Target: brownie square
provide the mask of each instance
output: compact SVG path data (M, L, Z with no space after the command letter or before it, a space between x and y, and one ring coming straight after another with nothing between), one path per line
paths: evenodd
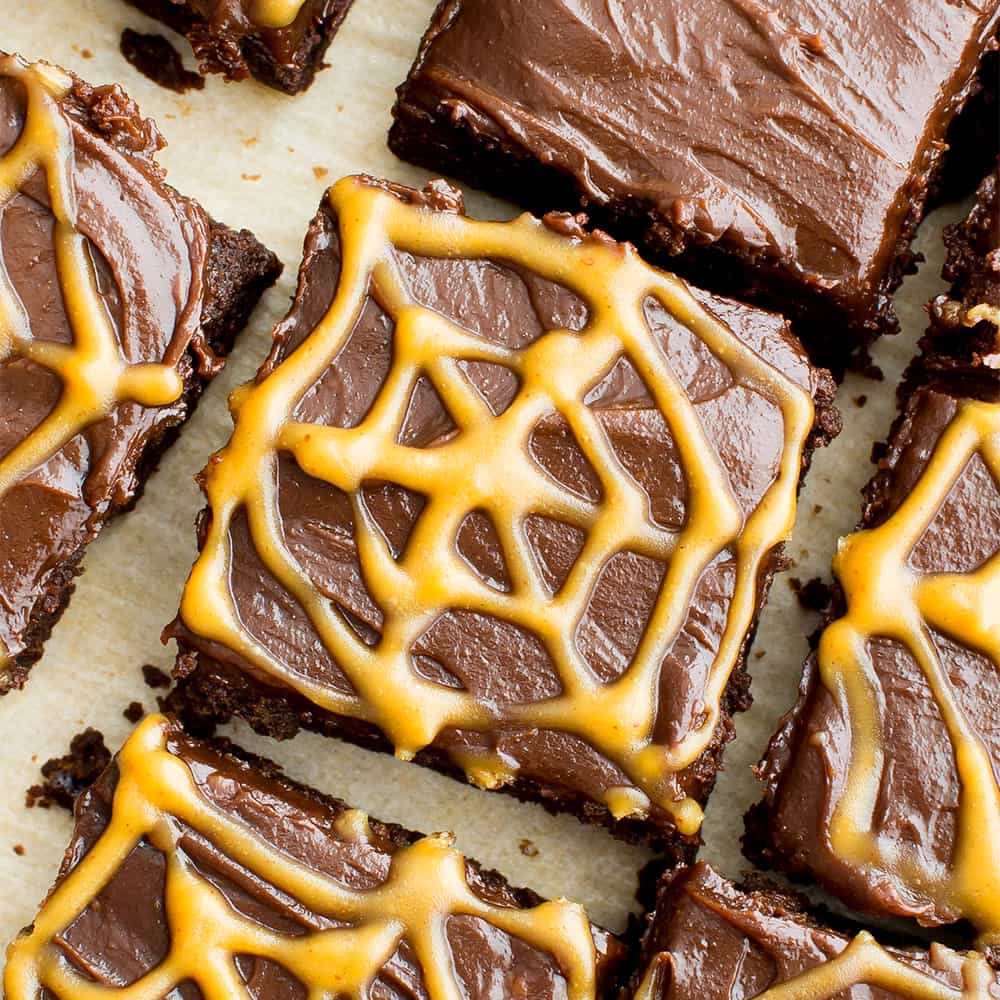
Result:
M866 491L860 531L841 542L834 568L839 581L835 610L806 666L797 703L783 721L757 771L765 787L764 801L747 815L746 853L763 864L809 874L851 906L874 913L912 917L929 926L967 920L979 931L978 946L1000 955L1000 737L996 722L1000 680L1000 382L983 378L977 383L968 372L950 381L940 377L911 387Z
M980 954L957 952L936 943L927 948L882 946L868 931L849 935L825 926L809 914L802 899L759 880L739 888L701 862L690 869L666 876L659 885L656 908L643 944L643 961L631 997L635 1000L727 1000L762 996L809 997L815 1000L892 1000L929 1000L942 996L966 997L993 996L1000 990L1000 976Z
M425 837L370 818L343 803L285 779L274 765L226 745L198 742L165 716L150 716L141 724L99 780L76 802L74 831L57 882L32 925L9 948L4 983L6 1000L35 1000L40 995L70 996L82 990L131 988L137 995L298 1000L313 996L520 998L593 1000L613 993L627 949L613 935L591 924L581 906L565 900L547 901L462 857L447 833Z
M281 270L276 258L246 231L234 231L213 221L200 206L169 188L154 156L164 143L155 127L118 86L93 87L55 67L0 54L0 326L0 398L5 416L0 434L0 694L21 686L69 597L84 549L113 515L133 505L158 460L214 375L257 301Z
M464 217L460 193L439 181L422 193L358 176L332 187L309 229L295 302L255 383L237 394L235 436L206 472L207 510L201 526L201 549L172 632L181 645L174 705L191 723L241 715L260 731L282 739L304 726L378 748L606 825L623 837L649 839L680 858L696 844L703 805L732 732L731 713L748 705L745 650L793 517L798 480L813 448L839 429L829 374L813 368L780 317L697 291L643 263L632 248L586 232L567 216L488 224Z
M942 169L950 122L982 85L977 71L986 52L996 46L999 0L972 5L922 0L754 3L713 0L640 0L623 6L588 0L569 6L557 0L524 5L514 0L442 0L396 103L389 146L404 159L459 177L540 211L585 207L593 222L644 249L652 258L704 286L776 307L800 323L800 334L816 360L837 370L864 355L867 343L898 326L889 297L914 262L909 244Z
M234 2L215 0L126 0L133 6L188 38L203 73L220 73L230 80L242 80L252 76L261 82L291 95L304 91L311 85L316 73L324 67L323 58L354 0L238 0Z
M931 325L922 343L924 367L932 370L974 370L979 378L991 374L1000 381L1000 194L998 190L998 168L996 164L979 186L973 206L966 219L945 228L944 238L947 254L942 276L953 283L949 294L937 297L931 304Z

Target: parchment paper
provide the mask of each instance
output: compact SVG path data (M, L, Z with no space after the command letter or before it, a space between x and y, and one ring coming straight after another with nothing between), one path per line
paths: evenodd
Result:
M229 84L212 77L204 90L180 97L154 85L129 67L117 50L122 27L163 31L119 0L2 0L0 47L69 67L94 84L118 80L158 124L171 145L161 156L172 183L229 225L249 227L286 262L282 282L263 299L229 364L146 489L138 508L109 528L87 554L74 597L24 691L0 699L0 945L29 921L55 875L70 832L70 816L61 810L25 809L24 794L45 759L64 752L72 735L89 725L99 728L115 750L131 729L121 713L132 700L154 709L156 695L144 685L139 666L148 662L169 670L174 648L160 645L160 631L176 612L180 591L195 554L194 518L202 503L192 478L229 433L227 393L252 375L267 351L271 324L284 312L294 282L305 228L326 186L341 175L362 171L420 185L429 176L396 160L385 147L394 87L404 78L436 0L358 0L328 54L330 65L308 93L292 100L253 82ZM924 304L940 289L940 227L962 212L952 205L926 220L917 243L928 259L896 296L905 334L880 343L874 355L887 376L883 383L849 377L839 393L846 431L831 448L818 454L800 503L798 526L788 550L796 566L776 579L751 660L757 706L738 721L738 736L707 811L704 856L733 877L748 866L738 852L743 812L758 796L750 767L762 751L778 717L792 702L815 616L801 611L788 581L827 575L836 537L852 529L861 506L857 492L869 476L871 443L883 438L891 422L897 378L925 324ZM564 895L584 903L593 919L619 930L635 905L636 874L649 855L567 817L553 818L539 807L471 788L418 767L307 734L282 744L257 737L241 724L228 731L238 742L281 763L290 774L377 816L423 831L454 830L464 851L546 895ZM503 218L514 210L483 196L469 194L474 214ZM538 849L533 857L520 849L526 839ZM190 65L190 51L181 39L179 47Z

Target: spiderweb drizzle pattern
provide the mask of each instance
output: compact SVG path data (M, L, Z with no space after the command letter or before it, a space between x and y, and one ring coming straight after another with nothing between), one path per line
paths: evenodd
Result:
M759 569L768 553L791 529L803 445L813 423L810 395L763 361L694 300L681 281L645 265L629 247L562 237L528 216L509 223L486 223L412 204L360 178L347 178L327 193L341 229L342 270L338 292L326 316L306 340L263 380L234 394L234 437L207 469L205 485L212 513L209 535L185 591L180 617L192 632L227 646L325 709L371 722L384 731L402 757L411 757L448 727L484 731L504 727L534 727L578 735L625 772L636 787L612 790L606 805L616 815L644 814L653 800L686 833L696 833L702 814L694 799L675 800L663 790L667 777L693 762L712 740L722 695L754 614ZM504 260L566 287L586 301L591 317L581 333L555 329L519 351L492 345L411 301L393 263L394 248L424 256ZM643 304L651 295L693 331L740 381L781 409L786 440L779 473L756 509L745 520L698 416L645 323ZM535 703L493 706L418 676L409 661L413 642L449 607L478 612L518 624L544 642L561 680L561 694ZM275 463L284 450L310 475L338 487L352 497L357 548L366 585L386 619L376 646L363 644L298 563L284 542L277 506ZM668 530L651 521L646 494L622 466L585 396L623 356L635 367L671 428L688 487L687 522L680 531ZM242 627L229 589L230 523L244 511L256 551L268 569L301 606L356 693L347 695L290 671ZM707 565L728 547L737 555L735 589L722 642L704 693L704 716L683 739L668 745L653 742L660 663L683 624L692 593ZM606 560L624 548L660 560L669 567L651 618L628 672L612 683L600 683L573 644L574 630ZM364 421L350 429L298 423L291 419L297 403L336 358L371 293L395 323L392 368ZM602 501L588 504L549 478L529 455L528 436L541 418L556 411L564 417L601 482ZM563 587L553 596L544 588L523 534L523 521L536 513L583 529L587 540ZM404 553L397 561L364 504L360 486L370 480L392 481L428 498ZM488 512L497 528L513 585L501 594L480 581L456 551L452 542L463 518L477 507ZM412 391L419 377L429 377L459 428L454 438L430 450L396 443ZM459 361L494 362L518 374L521 389L509 408L496 417L461 372ZM481 755L461 763L478 784L497 787L513 777L499 757Z
M446 930L450 916L474 916L552 956L565 980L570 1000L592 1000L595 994L596 956L590 922L579 905L556 899L525 910L487 903L468 887L465 860L445 834L427 837L394 853L386 881L370 889L351 888L280 851L203 795L184 761L169 752L169 722L162 716L149 716L138 728L117 757L119 773L110 821L96 843L44 904L30 932L11 944L5 976L6 996L12 1000L37 1000L44 988L63 1000L159 1000L185 981L195 982L206 1000L233 1000L252 997L236 965L236 956L253 956L277 962L307 987L309 1000L340 997L362 1000L405 938L417 959L431 1000L458 1000L465 995L457 980ZM143 838L166 856L165 912L170 932L170 950L153 968L129 985L118 989L92 980L71 963L54 940L89 906ZM191 861L181 842L192 831L206 839L232 863L253 874L278 896L297 900L301 908L349 926L319 926L299 935L280 934L237 911ZM335 832L343 840L366 841L370 835L366 816L352 809L337 818Z
M176 368L160 364L129 364L123 356L118 338L101 296L87 239L79 230L73 177L75 168L73 135L59 102L69 93L73 81L59 70L42 63L28 64L16 55L0 56L0 77L20 82L26 99L25 121L18 140L0 160L0 215L21 192L25 184L42 171L54 221L54 251L61 292L75 337L70 345L32 337L31 321L5 267L0 261L0 364L23 360L55 373L63 383L60 397L50 413L22 440L0 458L0 499L87 427L107 416L117 404L128 399L147 406L162 406L178 400L184 388ZM0 669L8 657L0 641Z
M851 768L831 823L833 849L856 864L891 871L901 880L970 919L982 933L981 944L1000 943L1000 792L989 750L968 719L931 633L941 633L988 658L1000 670L1000 552L972 573L921 574L910 565L910 555L973 457L979 455L996 483L1000 485L1000 405L966 400L942 435L921 478L896 512L882 526L852 535L842 543L834 566L846 596L848 614L824 630L819 649L820 673L824 684L843 708L853 734ZM930 879L894 838L881 838L871 829L883 772L891 763L892 750L882 729L880 687L868 645L873 638L894 639L910 651L925 677L949 735L961 786L953 862Z

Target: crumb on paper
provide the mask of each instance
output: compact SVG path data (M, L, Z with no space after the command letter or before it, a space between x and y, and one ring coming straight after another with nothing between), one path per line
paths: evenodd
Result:
M760 649L755 651L753 655L754 655L755 659L759 660L765 657L767 651Z
M156 689L169 687L171 682L170 676L164 671L152 664L144 664L141 669L146 685L151 688Z
M257 174L243 173L242 172L241 176L244 181L255 182L260 180L262 175L258 173Z
M259 139L257 135L251 135L253 136L246 137L243 141L243 145L248 148L252 147L258 143Z
M818 612L825 612L831 604L832 593L831 586L818 577L812 578L804 583L798 578L790 577L788 583L795 594L801 607L806 610Z
M102 734L93 728L88 728L83 732L73 737L68 754L48 760L40 769L45 782L30 787L26 792L25 805L29 808L37 807L46 808L57 805L70 810L77 796L94 782L111 761L111 754L104 742Z
M312 171L314 175L317 179L322 179L326 177L329 173L329 169L325 167L321 166L313 166Z
M132 701L123 712L123 715L126 720L133 724L137 723L146 714L143 705L137 701Z
M824 506L818 503L813 505L812 512L814 516L816 516L823 512Z
M19 856L24 856L25 852L25 848L22 844L18 843L13 845L13 851L15 855Z
M868 394L859 394L858 396L854 397L853 401L855 405L859 408L863 408L867 404L868 400Z
M119 48L126 61L145 77L165 89L181 94L193 89L204 89L205 81L201 75L185 68L180 54L169 40L161 34L144 34L125 27L121 34Z
M538 856L540 852L538 847L534 842L529 839L521 839L518 846L521 853L524 857L534 858Z

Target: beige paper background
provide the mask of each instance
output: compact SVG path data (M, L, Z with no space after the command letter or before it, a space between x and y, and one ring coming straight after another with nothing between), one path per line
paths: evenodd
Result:
M230 427L225 401L229 390L252 375L267 351L271 324L284 312L295 277L303 233L325 187L342 174L362 171L420 184L429 176L396 160L384 146L394 88L404 77L436 0L358 0L328 55L331 66L307 94L292 100L254 83L227 84L213 77L203 91L179 97L150 83L127 65L116 47L123 26L156 31L154 24L118 0L0 0L3 27L0 47L64 65L95 84L118 80L160 126L171 146L161 155L172 183L225 223L250 228L286 262L282 281L263 300L224 374L209 390L198 412L149 485L138 509L109 528L87 554L75 595L25 690L0 700L0 939L5 942L27 923L52 880L69 836L71 818L60 810L24 809L24 790L37 779L38 764L65 750L72 735L88 724L101 729L114 750L130 730L121 712L134 699L153 709L155 694L144 685L138 668L147 661L168 670L174 651L159 644L160 631L176 610L180 590L195 553L193 519L202 502L192 479L212 450L224 444ZM940 289L940 227L960 213L955 206L938 212L924 224L917 244L928 260L896 296L905 335L879 345L875 357L887 373L884 384L850 378L839 393L846 431L830 449L816 456L789 551L796 567L776 580L755 647L765 655L751 660L757 706L739 720L738 734L707 812L704 855L733 877L748 866L738 853L743 811L758 795L749 767L759 756L779 714L791 704L814 616L800 610L787 578L826 575L836 537L851 528L859 512L858 491L870 474L869 449L889 429L897 379L925 323L924 303ZM467 853L547 895L566 895L583 903L594 919L618 930L635 904L636 873L649 854L577 823L500 795L481 792L414 766L307 734L283 744L266 741L237 724L230 732L239 742L280 762L292 776L345 799L374 815L425 831L453 829ZM503 215L511 210L482 196L468 197L473 213ZM538 856L526 857L518 847L524 838L538 846Z

